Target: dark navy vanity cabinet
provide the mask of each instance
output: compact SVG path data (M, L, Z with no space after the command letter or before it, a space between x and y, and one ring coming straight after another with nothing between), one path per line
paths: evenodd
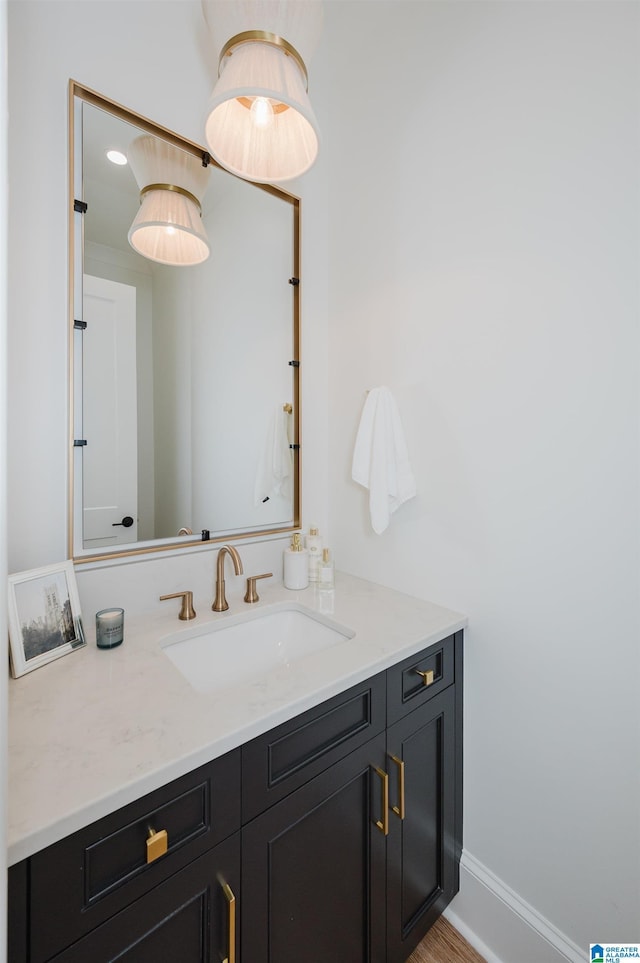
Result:
M121 958L134 963L356 963L403 963L458 889L462 831L462 632L460 631L187 775L121 809L9 869L9 960L13 963L105 963Z

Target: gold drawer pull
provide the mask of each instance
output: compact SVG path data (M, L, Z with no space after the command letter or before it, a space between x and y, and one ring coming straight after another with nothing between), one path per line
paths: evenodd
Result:
M236 897L228 884L223 879L219 878L228 907L228 956L223 959L222 963L235 963L236 959L235 949L236 939Z
M147 865L167 853L168 848L168 835L166 830L155 832L154 828L149 827L149 834L146 842L147 850Z
M433 684L434 680L434 671L432 670L423 671L415 668L415 672L420 675L423 679L424 686L429 686Z
M388 815L389 793L388 788L389 778L387 773L378 767L373 767L375 772L379 775L382 781L382 820L376 820L375 824L386 837L389 832L389 822Z
M395 763L398 768L398 806L393 806L392 811L403 821L405 817L405 763L393 754L389 754L389 758Z

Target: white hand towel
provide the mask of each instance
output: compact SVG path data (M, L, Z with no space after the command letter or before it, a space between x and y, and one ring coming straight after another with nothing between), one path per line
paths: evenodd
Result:
M380 535L388 526L391 514L402 504L416 495L416 485L409 461L401 420L395 399L388 388L382 386L369 391L362 414L354 449L352 468L352 479L370 491L369 504L372 529Z
M289 440L289 424L291 416L279 405L270 420L264 447L258 467L254 491L255 504L258 505L277 495L287 498L291 498L293 471L293 456Z

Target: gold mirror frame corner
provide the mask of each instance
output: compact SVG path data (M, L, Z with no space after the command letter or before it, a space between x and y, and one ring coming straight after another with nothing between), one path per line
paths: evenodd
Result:
M294 450L293 515L291 523L272 527L219 534L213 533L210 539L204 540L195 535L135 543L131 547L77 555L74 519L76 511L76 480L74 476L75 448L75 390L74 383L75 361L75 272L77 236L74 206L76 177L76 102L87 103L106 111L142 129L200 157L207 153L206 148L164 127L71 78L68 84L68 359L68 440L67 531L68 557L75 566L124 558L152 556L164 552L171 554L186 549L215 545L230 541L280 537L301 528L301 410L300 370L301 354L301 321L300 284L293 284L293 360L299 363L292 367L293 377L292 393ZM300 279L301 198L275 185L249 182L257 189L274 195L291 204L293 213L293 277ZM212 167L223 169L212 157L208 159ZM224 172L231 177L238 177L228 171Z

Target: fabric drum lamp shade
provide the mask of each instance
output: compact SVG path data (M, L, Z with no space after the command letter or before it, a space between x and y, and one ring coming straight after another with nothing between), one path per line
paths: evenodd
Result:
M208 258L210 250L201 215L202 200L208 184L209 172L197 157L151 135L142 135L131 143L127 157L140 191L140 207L128 233L128 241L136 251L148 259L167 265L182 266L200 263Z
M216 0L202 0L204 12L219 53L219 78L211 95L205 126L205 136L210 153L220 165L238 176L260 183L276 183L294 178L306 172L315 161L319 147L319 128L307 91L307 69L304 57L310 56L321 26L322 8L318 0L285 0L281 2L247 2L221 3Z

